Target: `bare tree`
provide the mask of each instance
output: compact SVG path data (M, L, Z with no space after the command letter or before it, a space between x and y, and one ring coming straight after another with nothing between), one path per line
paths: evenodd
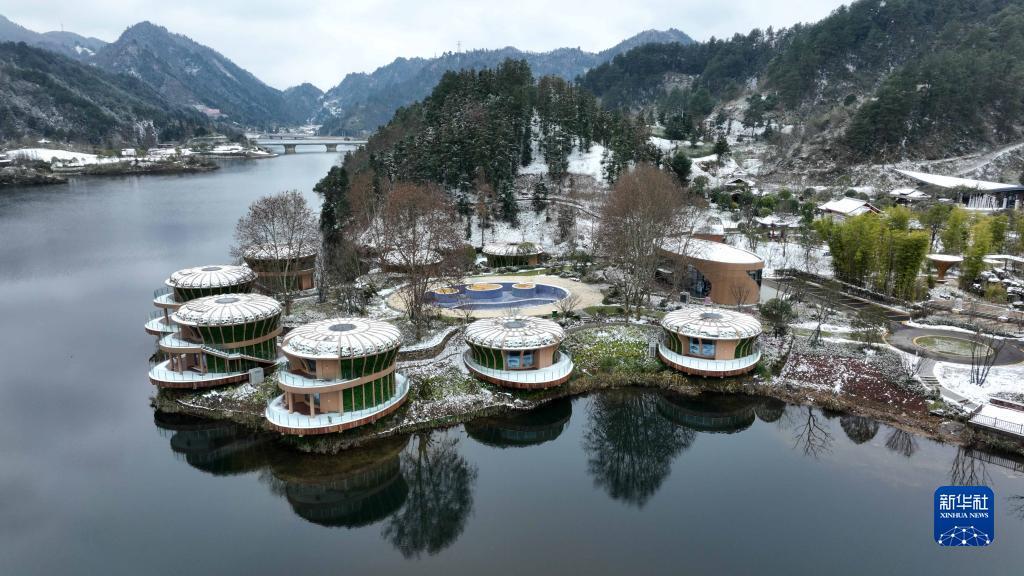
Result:
M432 285L442 280L455 280L465 268L465 260L457 228L453 223L457 221L453 208L441 189L435 186L399 182L386 196L380 217L371 227L375 229L374 240L383 260L404 275L406 286L399 293L415 329L417 338L422 337L422 330L430 321L427 292Z
M569 295L556 303L556 307L563 316L567 317L575 311L580 302L580 297L578 294L570 292Z
M621 176L607 197L601 213L601 222L597 240L598 251L610 265L608 276L623 298L623 305L627 317L633 309L638 315L641 304L651 291L660 255L658 250L670 232L679 227L679 220L688 213L683 209L687 201L696 202L696 196L686 194L671 175L651 165L639 164L631 171Z
M742 282L734 282L730 288L730 292L733 300L737 308L738 309L742 308L748 301L752 291L753 291L749 284Z
M1005 340L990 334L983 333L980 326L977 326L972 340L971 355L970 383L979 386L983 386L987 380L989 373L1005 343Z
M261 282L267 289L285 302L286 313L290 313L291 301L298 286L295 277L298 267L304 258L316 255L321 244L317 218L300 192L293 190L261 198L251 204L247 213L237 222L234 235L235 244L232 249L232 255L238 258L260 262L268 274L261 275Z

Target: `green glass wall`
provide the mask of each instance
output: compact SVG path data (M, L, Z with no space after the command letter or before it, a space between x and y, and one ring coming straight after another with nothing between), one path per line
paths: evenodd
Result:
M233 293L248 293L252 291L252 281L239 284L220 287L198 288L173 288L176 301L182 303L201 297Z
M342 394L343 408L345 412L355 411L373 407L385 403L396 395L396 387L395 372L393 371L388 374L359 386L343 390Z
M339 361L340 374L341 379L353 379L371 375L381 371L390 366L395 362L398 352L398 347L370 356L354 358L344 358Z
M196 328L202 337L205 344L216 345L228 344L261 338L275 331L279 327L280 315L276 315L258 321L235 325L217 326L197 326Z

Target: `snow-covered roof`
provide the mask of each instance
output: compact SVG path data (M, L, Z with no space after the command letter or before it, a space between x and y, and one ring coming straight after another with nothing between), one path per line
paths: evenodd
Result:
M693 259L732 264L746 264L756 267L763 266L763 260L755 253L719 242L683 236L664 239L662 249L672 253L681 254L685 251L685 256Z
M762 333L761 323L751 315L730 310L696 305L688 305L678 310L668 313L663 319L661 323L665 329L680 335L719 340L728 340L754 337Z
M442 260L442 256L437 251L426 249L421 249L410 255L404 254L398 251L390 251L384 257L384 262L389 265L396 266L439 264Z
M235 286L251 282L257 278L255 272L246 266L228 265L211 265L185 269L174 272L164 283L173 288L195 289L200 288L217 288Z
M799 217L795 216L783 217L772 214L765 217L756 217L754 218L756 222L764 226L774 226L799 227Z
M961 256L942 254L928 254L926 257L930 260L937 262L963 262L963 257Z
M465 333L465 340L469 343L485 347L506 350L522 350L557 345L565 336L563 328L549 319L521 316L506 316L477 320L468 326Z
M306 324L292 330L284 338L282 347L285 352L300 357L314 359L328 359L364 357L396 348L401 344L402 338L400 331L390 323L372 319L349 317L339 317Z
M907 177L927 184L945 188L954 188L961 187L979 190L980 191L1024 191L1024 185L1003 183L932 174L922 172L896 169L897 172Z
M881 211L865 200L854 198L843 198L841 199L828 202L819 206L818 209L825 212L831 212L848 216L854 216L869 212L873 212L877 213Z
M284 244L261 244L244 249L244 258L251 260L282 260L315 256L318 250L316 245L311 243L299 243L298 245L292 246Z
M927 194L914 188L897 188L890 191L889 195L894 197L912 199L918 199L927 197Z
M242 294L226 294L203 297L187 302L171 315L175 323L193 326L214 326L246 324L280 315L282 307L278 300L260 294L244 293Z
M542 254L543 251L539 245L529 242L524 242L520 243L491 243L483 246L482 251L484 254L496 256L525 256L529 255Z

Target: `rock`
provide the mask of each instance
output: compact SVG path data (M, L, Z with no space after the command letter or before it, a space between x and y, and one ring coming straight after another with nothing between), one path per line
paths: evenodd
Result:
M0 169L0 188L6 187L63 184L68 183L66 178L43 169L23 166L8 166Z

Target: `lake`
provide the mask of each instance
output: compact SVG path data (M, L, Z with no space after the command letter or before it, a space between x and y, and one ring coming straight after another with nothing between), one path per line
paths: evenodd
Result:
M0 191L0 344L4 369L0 379L0 571L5 574L349 573L502 574L569 572L584 574L659 573L727 574L1018 573L1024 559L1024 477L994 458L925 440L867 420L754 398L689 399L632 390L589 395L512 418L494 418L328 457L296 454L278 447L274 437L227 424L154 413L148 402L154 391L146 376L154 339L142 331L154 290L172 270L227 261L234 223L256 197L295 187L318 203L310 188L339 158L337 154L302 153L261 161L225 161L220 171L196 175L76 179L68 186ZM986 482L996 493L996 542L986 549L939 549L932 540L932 494L936 487L953 482Z

